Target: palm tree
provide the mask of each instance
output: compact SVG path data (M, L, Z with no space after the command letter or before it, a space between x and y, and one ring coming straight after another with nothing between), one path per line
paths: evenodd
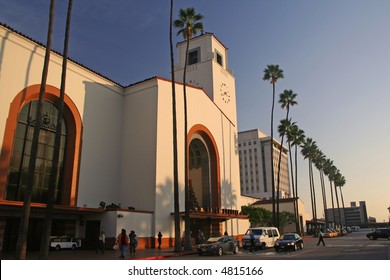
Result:
M298 148L302 145L305 140L305 136L304 131L297 126L298 125L293 125L291 129L290 141L293 146L295 146L295 153L294 157L295 163L295 184L294 182L295 188L295 197L297 198L299 197L298 192ZM299 209L297 201L296 202L296 218L298 222L296 226L297 228L297 233L300 233L301 231L300 221L299 216Z
M50 4L49 21L46 48L41 82L38 102L36 116L36 121L34 129L28 171L28 177L22 210L16 248L16 259L26 259L27 239L29 221L30 215L32 194L32 190L34 182L34 178L39 137L41 125L42 112L44 95L46 88L46 83L48 72L50 58L54 13L54 8L55 0L51 0Z
M335 214L334 201L332 184L333 170L333 161L329 159L326 159L324 163L324 174L328 177L330 185L331 196L332 208L333 219L333 223L335 223ZM328 218L329 220L329 217Z
M318 150L316 157L313 162L318 170L320 175L320 181L322 194L323 204L325 219L325 225L329 224L328 223L328 220L326 211L327 207L326 194L324 178L324 174L323 169L324 169L324 165L326 158L322 151L320 150Z
M343 196L342 189L346 182L344 175L343 177L342 175L340 179L339 179L337 183L339 187L341 196L343 210L344 216L344 224L347 228L348 224L347 226L347 221L345 215L345 206Z
M191 7L184 10L180 8L179 15L179 19L174 21L174 26L179 29L177 35L182 34L186 42L186 46L185 61L183 73L183 85L184 107L184 142L185 182L185 241L184 246L185 250L192 250L192 247L190 231L189 204L189 186L188 163L188 150L187 127L187 106L186 83L186 74L188 55L189 43L191 38L199 32L203 32L203 23L199 21L204 18L202 14L196 14L195 9Z
M69 33L70 27L72 6L73 0L69 0L68 5L67 17L65 33L64 46L63 57L62 72L59 103L58 108L57 122L55 138L53 159L53 163L49 185L48 198L45 219L41 237L41 241L39 259L47 259L49 254L50 240L52 224L53 211L53 207L55 198L55 194L56 186L58 186L59 170L59 160L61 141L62 122L63 118L66 77L67 63L68 53Z
M313 173L312 162L314 157L315 157L317 150L317 146L315 141L314 141L310 138L306 138L306 139L302 145L302 149L301 152L305 159L308 159L309 167L309 181L311 198L312 210L313 221L315 225L315 228L317 228L317 221L316 202L315 193L314 182Z
M177 252L181 251L180 232L180 227L179 204L179 196L178 173L178 161L177 138L177 126L176 103L175 81L174 68L174 61L173 38L172 32L173 26L173 5L174 0L171 0L170 5L170 51L171 65L171 69L172 101L173 137L173 176L174 198L174 212L175 234L174 251Z
M290 122L288 118L289 116L290 107L294 106L298 103L295 100L297 94L295 93L291 90L284 90L284 92L280 94L279 98L279 104L280 102L282 108L286 108L286 115L284 125L283 124L281 125L285 127L284 128L282 127L282 131L278 131L281 137L281 141L278 161L277 180L277 197L276 199L277 207L276 211L277 215L277 224L279 229L279 214L280 186L280 174L282 151L283 151L284 137L287 132L287 126L288 128L291 124L291 120Z
M263 74L263 80L268 81L272 84L273 89L272 96L271 119L271 134L270 138L271 138L270 142L271 164L271 176L272 198L272 211L273 223L274 227L276 225L275 206L275 191L274 172L274 168L273 145L273 117L274 113L275 93L275 85L278 80L284 78L283 70L279 69L279 65L267 65L267 68L264 69Z
M342 176L339 170L337 169L334 176L334 185L336 200L338 210L339 218L339 228L341 231L342 227L342 220L340 207L339 203L339 199L337 190L337 186L339 185L342 178Z

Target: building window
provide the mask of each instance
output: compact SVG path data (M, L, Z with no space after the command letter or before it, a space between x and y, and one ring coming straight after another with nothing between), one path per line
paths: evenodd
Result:
M221 54L217 52L216 53L216 57L217 63L221 65L222 67L223 65L223 59Z
M19 113L11 158L11 162L7 185L7 191L6 200L23 201L26 189L28 177L28 169L34 128L36 121L35 119L38 101L35 100L25 105ZM38 145L32 197L32 202L37 202L46 203L53 164L54 144L55 140L58 110L52 102L44 101ZM62 186L62 179L67 131L64 119L61 132L60 154L59 163L60 168L55 189L55 201L58 203Z
M200 48L195 48L197 49L190 50L188 53L188 65L196 64L196 63L200 62Z

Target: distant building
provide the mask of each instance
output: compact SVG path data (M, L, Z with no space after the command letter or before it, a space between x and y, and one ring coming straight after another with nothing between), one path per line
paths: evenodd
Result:
M257 198L268 199L272 198L272 181L271 170L270 137L257 129L245 131L238 133L239 165L240 163L240 176L241 194L247 196ZM289 182L288 159L287 150L284 146L282 152L280 172L280 198L287 198L292 197ZM280 149L280 143L274 139L273 142L273 155L275 196L276 196L277 186L278 164Z
M342 225L352 226L355 225L367 224L369 222L367 214L366 201L360 201L358 207L356 202L350 202L351 207L340 208L340 210ZM338 208L337 210L337 206L335 209L331 208L326 209L327 216L330 223L335 223L336 225L340 224L340 218Z

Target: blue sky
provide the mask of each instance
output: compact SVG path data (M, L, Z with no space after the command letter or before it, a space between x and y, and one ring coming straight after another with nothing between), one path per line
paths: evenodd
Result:
M262 80L262 73L267 64L279 64L284 71L285 78L276 84L277 95L285 89L291 89L297 93L298 105L291 109L291 116L305 132L306 136L313 138L326 157L331 159L345 177L347 182L343 189L346 206L352 201L367 201L368 216L376 217L378 221L388 220L390 201L390 109L390 0L324 0L278 0L266 1L244 0L240 1L230 0L197 1L175 0L175 18L179 8L194 7L197 12L203 14L205 31L214 33L229 49L229 67L233 70L236 80L238 127L239 131L258 128L269 135L270 131L271 84ZM155 76L170 77L169 38L169 0L115 0L75 0L73 9L69 55L73 59L123 85L128 85ZM0 21L40 42L46 42L49 0L0 0ZM58 51L62 50L67 1L57 0L53 48ZM307 162L302 160L299 164L300 195L306 206L306 212L311 213L309 195ZM322 215L318 174L314 173L318 203L318 215ZM284 117L285 111L277 107L275 113L275 124Z

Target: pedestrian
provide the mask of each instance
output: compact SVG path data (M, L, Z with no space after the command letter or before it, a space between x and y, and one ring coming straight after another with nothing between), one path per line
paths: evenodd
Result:
M225 236L228 236L228 232L226 230L224 233Z
M256 250L255 245L255 236L253 231L251 231L250 236L250 252L253 252L253 250Z
M99 235L98 240L98 244L96 252L97 254L100 250L102 254L104 254L105 242L105 234L104 230L102 230Z
M158 237L158 249L161 249L162 237L162 235L160 231L159 230Z
M322 242L323 246L325 246L325 242L324 242L322 230L320 228L319 233L319 237L318 241L317 246Z
M131 230L129 235L130 243L130 254L135 255L137 246L138 246L138 238L135 232L136 231Z
M120 234L118 235L117 239L117 243L119 247L119 249L121 253L120 258L125 258L127 250L127 248L129 245L129 239L126 233L126 230L124 229L122 229Z
M199 229L198 232L198 243L200 244L204 243L205 239L203 232Z

